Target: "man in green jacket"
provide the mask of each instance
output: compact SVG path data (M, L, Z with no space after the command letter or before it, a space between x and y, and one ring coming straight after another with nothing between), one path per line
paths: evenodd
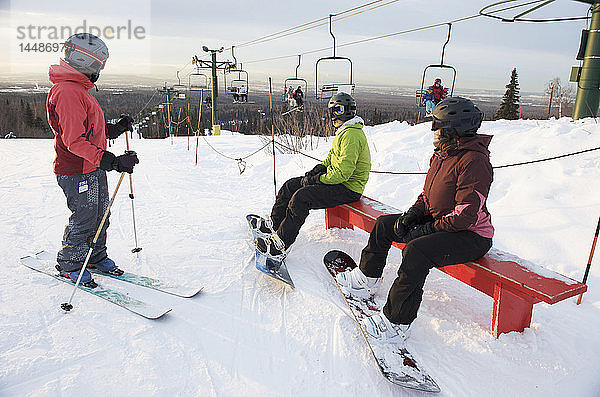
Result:
M300 229L309 213L309 209L324 209L359 200L363 192L368 179L371 166L369 147L362 128L365 121L356 115L356 102L348 93L338 93L329 100L328 107L332 123L337 131L327 158L304 175L289 179L279 190L271 214L271 230L277 231L268 238L256 239L257 248L262 252L274 258L281 258L285 256L291 244L295 241Z

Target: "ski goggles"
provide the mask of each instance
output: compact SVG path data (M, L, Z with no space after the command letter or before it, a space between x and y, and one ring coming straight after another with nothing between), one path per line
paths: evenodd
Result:
M334 105L329 107L330 114L333 118L333 116L339 116L337 117L344 115L344 114L346 110L344 105L340 104L336 104Z

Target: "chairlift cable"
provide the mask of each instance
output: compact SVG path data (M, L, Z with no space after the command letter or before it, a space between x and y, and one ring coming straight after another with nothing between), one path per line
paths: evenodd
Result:
M472 15L452 20L410 29L373 37L354 41L335 46L338 48L360 44L385 38L426 30L448 25L450 23L457 23L483 16L478 14ZM244 63L254 63L295 57L299 54L290 55L247 61ZM327 47L303 52L299 55L307 55L330 50L334 47L331 46Z
M543 23L558 22L582 20L584 19L588 20L590 19L589 15L581 17L544 18L542 19L538 19L520 18L524 15L534 11L557 0L535 0L488 12L483 12L488 9L501 4L513 2L518 0L503 0L489 5L481 9L478 13L482 16L497 19L503 22L520 22ZM537 4L538 5L511 18L507 18L496 15L492 15L492 12L497 13L508 10L527 6Z
M245 47L251 45L258 44L258 42L263 42L273 40L280 38L280 37L274 37L280 35L284 33L288 33L282 36L281 37L288 36L286 35L299 33L305 30L313 29L319 26L326 25L329 17L324 17L322 18L316 19L313 21L307 22L297 26L282 30L278 32L239 44L234 47ZM382 2L384 0L375 0L340 12L334 15L343 15L360 9L378 3ZM383 5L385 5L396 2L401 0L393 0ZM309 26L322 21L326 22L313 26ZM296 32L289 33L289 32L293 31L301 28L305 28ZM229 51L232 48L228 48ZM381 5L377 7L384 6Z
M338 48L355 45L386 38L435 28L446 25L450 23L455 23L462 22L484 16L489 16L480 13L459 18L452 20L401 31L359 40L337 45ZM293 55L287 55L262 59L246 61L245 64L285 59L297 56L298 54ZM544 0L535 0L524 4L505 7L495 11L496 12L500 12L531 4L539 3ZM300 53L300 55L307 55L331 50L332 46L308 51ZM562 21L581 19L589 19L589 15L585 17L580 17L557 19L553 20ZM491 17L501 19L500 17L492 16ZM552 20L544 20L549 22ZM526 21L530 23L534 21Z

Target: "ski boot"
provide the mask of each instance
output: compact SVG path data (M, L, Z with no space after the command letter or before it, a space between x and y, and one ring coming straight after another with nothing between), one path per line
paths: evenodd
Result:
M80 285L89 288L97 288L97 283L93 279L91 273L86 269L83 274L80 281ZM55 265L56 269L59 271L59 275L63 277L68 278L74 283L76 283L79 276L81 270L71 271L72 272L63 271L59 265Z
M124 271L118 268L113 260L107 257L103 258L105 259L93 264L89 264L88 267L92 269L96 269L101 272L104 273L118 276L123 275Z

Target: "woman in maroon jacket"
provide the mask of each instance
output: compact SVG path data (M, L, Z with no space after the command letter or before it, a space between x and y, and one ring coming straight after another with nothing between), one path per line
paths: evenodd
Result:
M431 268L477 260L491 248L494 230L485 204L493 178L493 173L489 158L488 146L492 136L476 134L484 115L469 99L454 97L443 100L434 108L432 126L435 150L431 159L423 190L412 207L403 214L380 216L371 232L367 246L363 249L359 268L338 275L338 282L351 292L362 290L372 293L380 283L388 252L393 241L406 243L397 277L393 283L382 313L363 320L362 325L368 333L378 338L406 337L409 326L415 319L421 302L425 280Z

